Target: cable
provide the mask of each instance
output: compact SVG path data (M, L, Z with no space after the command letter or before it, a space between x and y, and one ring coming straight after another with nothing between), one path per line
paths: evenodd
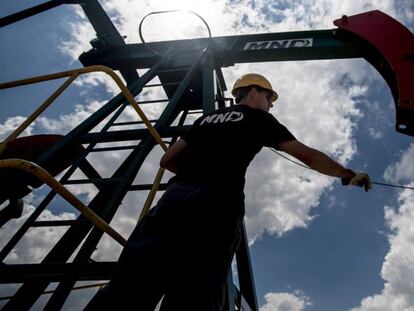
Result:
M414 187L411 187L399 185L395 185L391 184L383 183L372 181L370 182L373 184L384 186L399 188L414 190Z
M299 166L303 167L307 169L312 170L311 168L305 165L295 161L283 155L275 150L275 149L269 147L267 147L275 153L282 157L283 158Z
M139 25L139 35L141 40L143 44L149 51L157 56L162 57L164 56L160 54L156 51L150 48L145 41L142 35L142 25L144 21L147 17L151 15L168 13L181 12L186 12L195 15L200 18L207 28L210 40L211 38L211 32L210 28L208 24L200 15L193 11L189 10L167 10L163 11L160 11L152 12L143 17Z
M391 184L378 182L375 181L371 181L372 184L376 184L377 185L390 187L406 189L414 190L414 187L410 187L406 186L398 185ZM291 159L283 155L274 149L269 147L268 148L283 158L299 166L312 170L311 168L298 162Z

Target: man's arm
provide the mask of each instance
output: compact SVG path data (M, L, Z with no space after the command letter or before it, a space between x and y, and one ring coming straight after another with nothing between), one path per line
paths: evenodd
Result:
M174 173L177 173L177 161L179 157L183 154L187 145L187 143L182 139L180 139L172 145L166 152L162 157L160 161L160 166Z
M288 141L279 143L279 148L283 151L294 157L304 163L311 168L323 174L336 177L344 178L351 177L351 178L355 175L352 171L345 168L341 165L323 153L315 149L311 148L300 142L295 140L296 141Z

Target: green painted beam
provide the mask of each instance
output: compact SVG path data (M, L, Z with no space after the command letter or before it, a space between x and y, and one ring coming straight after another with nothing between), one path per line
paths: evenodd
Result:
M209 44L214 45L218 65L222 67L228 66L238 63L246 63L280 61L329 59L354 58L364 57L367 50L367 45L357 38L337 29L326 30L291 32L257 34L249 35L203 38L187 40L166 41L143 44L128 44L115 49L101 49L97 54L95 49L84 53L79 58L83 65L103 64L114 69L134 68L138 69L149 68L159 59L148 50L147 46L163 54L170 48L180 51L198 51Z

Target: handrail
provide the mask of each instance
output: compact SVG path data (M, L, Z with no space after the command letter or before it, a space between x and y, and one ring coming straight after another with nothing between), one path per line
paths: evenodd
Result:
M167 147L154 127L141 109L128 89L116 73L108 67L101 65L95 65L86 67L40 76L24 79L12 81L0 84L0 89L4 89L41 82L53 80L62 78L69 77L45 102L14 131L2 142L0 144L0 155L7 147L7 142L8 142L14 139L19 135L44 111L79 75L94 72L103 72L109 75L114 81L120 89L124 96L134 109L147 127L150 133L165 152Z
M0 84L0 89L4 89L41 82L59 79L66 77L69 77L58 89L15 130L2 142L0 144L0 155L6 150L8 142L17 138L42 112L51 105L54 100L80 75L93 72L103 72L109 75L115 82L127 100L137 113L146 126L153 137L165 152L168 149L162 138L141 109L131 93L116 73L111 68L101 65L95 65L87 67L40 76L12 81ZM160 168L157 174L152 188L147 198L139 218L138 223L146 214L150 208L164 173L164 169Z
M54 190L57 193L61 195L64 199L78 210L95 225L100 229L109 235L120 244L125 247L126 241L121 235L94 212L86 206L69 191L51 175L45 170L36 164L32 162L20 159L8 159L6 160L0 160L0 169L5 168L13 168L25 171L35 176L41 180Z
M160 167L154 180L153 185L149 193L142 209L139 217L138 222L139 223L146 215L151 207L153 201L156 193L157 192L163 176L165 169L162 167Z
M0 143L0 155L7 149L7 143L15 139L41 114L60 94L78 77L79 73L74 73L50 96L46 100L43 104L38 107L24 122L9 135L4 141ZM8 82L0 85L0 89L4 86L4 88L14 87L12 86L7 86Z

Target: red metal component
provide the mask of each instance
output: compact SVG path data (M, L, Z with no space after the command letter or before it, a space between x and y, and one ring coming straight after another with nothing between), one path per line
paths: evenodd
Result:
M21 137L7 143L7 149L1 154L0 159L18 158L30 161L35 162L38 157L49 148L60 141L65 136L59 135L32 135L34 136ZM30 175L18 175L19 171L14 169L4 169L0 171L0 203L9 197L21 198L32 191L27 187L37 188L44 184L42 181ZM73 144L56 153L52 158L51 157L43 167L52 175L55 176L71 165L83 150L82 144ZM24 180L21 180L21 176L24 176Z
M414 35L403 25L394 19L380 11L377 10L352 16L344 16L340 19L335 20L334 23L339 28L352 33L371 44L378 53L383 57L379 62L378 58L368 56L367 58L381 74L387 82L390 88L394 98L396 109L396 130L409 135L414 136ZM384 60L388 64L383 64Z

